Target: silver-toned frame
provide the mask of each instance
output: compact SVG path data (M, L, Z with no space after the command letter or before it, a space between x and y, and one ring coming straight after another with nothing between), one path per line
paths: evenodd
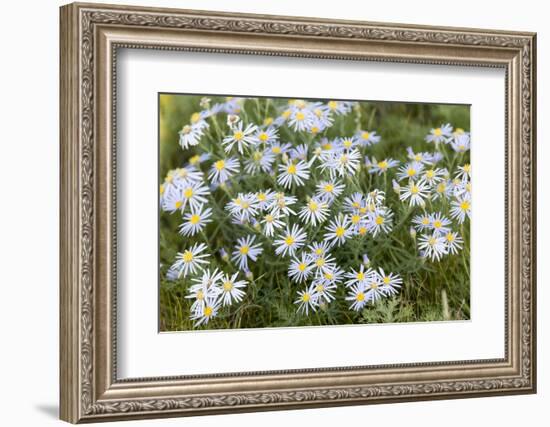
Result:
M61 418L72 423L120 419L157 417L450 398L536 392L535 290L536 270L535 96L536 34L527 33L345 21L89 4L73 4L61 7L61 36L60 133L61 137L60 342ZM264 372L165 378L117 379L116 370L116 132L116 54L118 48L154 49L306 57L315 58L497 67L506 71L506 177L506 230L506 290L505 355L504 359Z

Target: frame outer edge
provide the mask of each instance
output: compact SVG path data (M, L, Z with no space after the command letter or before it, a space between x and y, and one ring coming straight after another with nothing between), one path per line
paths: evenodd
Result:
M79 368L80 364L79 339L79 288L79 227L78 184L79 157L78 150L79 145L78 130L79 116L77 107L79 91L78 84L79 67L78 60L78 29L77 8L73 5L60 6L60 37L59 41L60 53L60 91L59 95L60 109L59 125L60 141L60 233L59 237L60 253L60 323L59 327L60 363L60 397L59 415L60 419L72 423L78 422L80 418L80 384Z

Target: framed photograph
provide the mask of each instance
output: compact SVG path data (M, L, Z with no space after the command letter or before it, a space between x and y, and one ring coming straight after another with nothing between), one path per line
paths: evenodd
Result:
M84 422L527 393L536 391L536 209L535 154L536 36L529 33L102 5L74 4L61 7L61 303L61 419L74 423Z

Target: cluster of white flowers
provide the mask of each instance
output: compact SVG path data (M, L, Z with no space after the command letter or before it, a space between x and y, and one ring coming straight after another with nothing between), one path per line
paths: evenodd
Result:
M335 301L337 287L343 285L350 310L360 311L368 303L397 293L403 282L397 273L385 273L382 268L371 268L367 254L358 267L346 270L337 264L335 256L349 241L359 239L376 239L391 232L394 225L394 213L384 188L366 188L359 175L363 170L370 175L384 175L396 168L392 186L400 201L410 209L422 209L424 213L413 218L411 232L419 232L418 245L421 256L438 262L445 254L456 254L464 245L461 236L451 228L453 222L440 212L426 213L432 201L443 200L451 203L450 216L460 225L470 216L470 165L461 165L452 180L449 170L437 166L444 158L437 144L449 144L457 154L469 150L470 134L447 124L431 130L425 141L436 143L436 151L415 153L409 146L405 163L389 158L379 160L368 154L368 147L382 140L376 132L359 129L353 134L330 139L323 135L340 117L354 112L357 103L340 101L316 102L292 100L280 109L277 118L267 118L260 124L249 122L241 113L245 99L233 97L210 107L210 99L202 98L202 111L195 113L179 133L179 143L184 150L194 149L195 154L208 130L222 128L216 120L215 126L207 120L226 113L226 125L217 147L191 156L183 167L169 171L160 190L160 204L163 211L181 214L180 233L187 238L201 239L178 254L168 273L170 278L193 276L188 296L193 300L190 316L198 327L216 316L220 307L242 301L248 281L238 279L239 274L252 281L251 266L267 253L288 263L288 279L298 286L296 303L298 312L306 315ZM230 222L236 231L229 253L222 248L220 256L235 273L231 274L208 267L211 254L204 228L219 222ZM249 177L263 177L255 191L241 192ZM293 140L282 141L283 129L285 135L294 134Z

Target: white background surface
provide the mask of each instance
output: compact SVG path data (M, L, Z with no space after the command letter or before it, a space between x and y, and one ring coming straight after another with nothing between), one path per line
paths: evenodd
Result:
M0 222L1 261L0 268L0 323L2 330L2 351L0 357L1 420L4 426L38 426L57 425L58 377L58 178L58 8L59 1L7 2L3 7L2 42L3 55L0 84L2 134L0 148L1 199ZM550 379L547 367L550 354L550 339L546 336L550 322L550 312L546 307L550 294L545 286L549 279L550 267L545 262L550 246L544 238L550 231L544 218L550 216L550 206L545 195L550 177L550 172L543 167L550 161L550 150L543 142L550 137L548 124L541 119L550 115L547 77L550 73L548 15L543 2L526 0L522 2L484 2L464 0L456 3L395 1L361 3L355 0L332 2L281 0L263 3L241 0L133 1L137 4L351 19L538 31L538 57L539 220L538 228L539 256L539 338L539 394L531 395L294 411L272 412L170 420L129 422L123 426L176 425L211 426L227 425L252 426L358 424L424 426L516 425L547 426Z
M322 61L323 67L314 59L238 56L140 50L123 50L118 57L117 127L119 154L118 211L119 223L117 243L119 256L117 264L119 329L119 378L185 375L205 373L299 369L317 367L351 366L504 358L504 251L494 251L495 247L504 247L504 181L491 179L493 175L504 176L504 69L336 61ZM157 245L158 199L157 181L158 93L167 91L185 93L218 93L354 99L471 104L472 162L474 166L471 287L471 321L449 322L422 322L413 324L347 325L328 327L251 329L182 333L158 333ZM219 349L234 348L220 360ZM336 81L336 85L318 85L320 81ZM231 79L219 78L231 74ZM188 352L189 348L202 350Z

